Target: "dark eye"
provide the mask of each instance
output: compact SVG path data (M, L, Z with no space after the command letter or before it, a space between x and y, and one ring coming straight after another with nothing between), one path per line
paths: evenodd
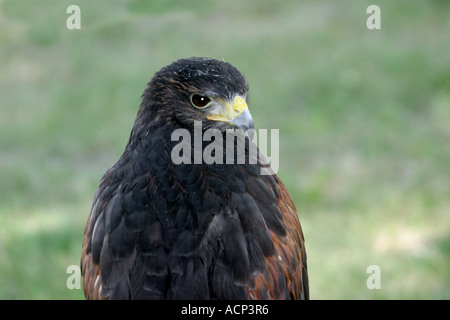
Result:
M206 107L211 101L211 100L209 97L197 94L193 94L191 97L191 102L195 107L200 108Z

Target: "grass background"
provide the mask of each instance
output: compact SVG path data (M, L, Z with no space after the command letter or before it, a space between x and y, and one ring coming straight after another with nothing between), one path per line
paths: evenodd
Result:
M68 290L66 267L79 264L84 226L98 182L106 169L118 159L127 141L145 84L155 72L175 59L192 56L208 56L228 61L245 73L250 83L250 106L257 128L280 128L280 176L290 190L300 215L307 243L311 298L316 299L450 299L450 3L446 1L359 1L266 0L254 1L142 1L138 0L88 1L0 0L0 299L83 299L82 290ZM381 30L368 30L366 7L375 3L381 7ZM71 3L81 7L81 30L68 30L66 9ZM369 290L366 286L368 265L379 265L381 272L381 290Z

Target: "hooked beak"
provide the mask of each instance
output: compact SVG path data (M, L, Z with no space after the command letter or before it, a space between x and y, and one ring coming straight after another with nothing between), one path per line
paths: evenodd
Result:
M247 131L249 129L254 129L254 123L251 115L249 110L247 109L246 109L238 116L232 120L232 124L236 127L243 130L243 131Z
M224 101L220 101L223 108L218 112L214 114L207 116L208 119L216 121L221 121L229 124L239 129L246 131L250 129L254 129L254 125L252 117L247 104L242 96L238 96L234 98L232 105L228 102Z

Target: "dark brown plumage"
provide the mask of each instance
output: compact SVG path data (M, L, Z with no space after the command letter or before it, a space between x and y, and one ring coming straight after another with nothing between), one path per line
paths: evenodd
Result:
M251 152L249 138L240 135L246 141L244 149L235 139L231 152L235 155L243 150L246 163L228 164L187 161L177 164L173 161L173 149L181 140L173 140L172 133L177 129L184 129L191 134L195 133L194 121L201 121L201 130L216 129L223 135L225 144L227 129L254 128L245 100L249 88L244 76L228 63L206 58L190 58L177 61L157 72L144 91L140 108L127 145L122 156L104 175L97 190L86 226L81 259L84 292L87 299L307 299L309 295L304 239L293 201L284 185L275 174L261 175L261 168L269 168L264 159ZM211 142L203 141L202 145L187 144L191 151L189 156L193 161L196 152L201 151ZM221 150L215 149L212 155L217 156ZM223 148L223 160L229 151Z

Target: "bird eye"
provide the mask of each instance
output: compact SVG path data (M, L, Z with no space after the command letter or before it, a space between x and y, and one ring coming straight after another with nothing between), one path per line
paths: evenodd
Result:
M209 97L197 94L193 94L191 97L191 103L192 103L194 107L201 108L203 108L207 106L211 101L211 100Z

